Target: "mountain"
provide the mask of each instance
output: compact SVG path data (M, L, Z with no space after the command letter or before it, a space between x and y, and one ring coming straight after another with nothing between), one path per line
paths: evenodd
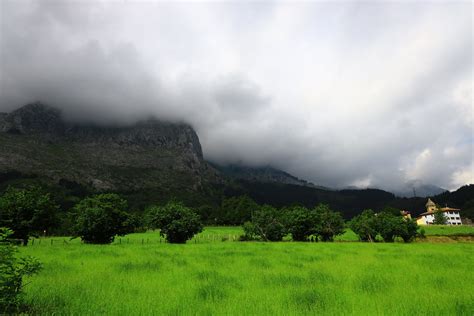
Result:
M446 192L447 190L434 185L428 184L424 184L418 180L417 181L413 181L406 183L404 187L400 189L392 191L396 196L403 197L428 197L437 195Z
M253 168L239 165L223 166L208 163L204 159L198 135L189 124L167 122L151 119L128 125L97 125L65 121L60 110L38 103L32 103L10 113L0 113L0 193L9 185L19 186L31 183L43 185L62 206L62 210L67 210L82 197L99 192L116 192L126 198L132 211L140 212L151 204L162 203L175 198L197 209L205 221L216 223L222 214L221 204L223 199L246 194L260 204L265 203L280 207L298 204L313 207L319 203L325 203L348 219L367 208L378 210L390 206L412 211L413 216L423 212L426 198L401 198L383 190L373 189L360 190L356 189L334 190L319 187L272 167ZM474 217L474 184L452 192L445 192L432 197L437 203L463 209L462 216Z
M102 126L82 123L72 123L64 120L59 110L40 103L32 103L10 113L1 113L0 118L0 174L6 175L14 173L45 178L55 183L65 182L77 184L95 191L114 191L127 192L148 190L162 196L176 192L196 192L202 190L207 184L221 181L216 171L203 160L202 149L197 135L190 125L182 123L172 123L151 119L126 126Z
M276 183L296 185L325 189L328 189L321 186L317 186L312 183L302 179L300 179L284 171L269 166L259 167L253 167L237 164L231 164L225 165L209 162L213 167L221 172L225 176L232 179L250 181L248 182Z

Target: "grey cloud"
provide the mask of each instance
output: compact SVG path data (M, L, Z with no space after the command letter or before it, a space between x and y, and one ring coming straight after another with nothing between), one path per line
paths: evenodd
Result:
M2 58L0 64L0 111L9 111L31 101L40 100L62 108L69 119L128 123L154 115L164 119L188 121L197 129L207 159L220 162L240 162L255 166L270 164L321 185L340 187L349 185L370 186L394 189L416 180L451 189L473 180L472 79L472 17L469 13L470 4L428 3L357 4L335 3L228 3L212 4L130 3L79 1L7 1L1 1L0 44Z

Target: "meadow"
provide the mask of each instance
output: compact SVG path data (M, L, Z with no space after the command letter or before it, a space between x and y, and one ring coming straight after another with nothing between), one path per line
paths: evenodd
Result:
M353 242L315 243L282 242L276 243L250 242L232 242L232 236L240 233L240 227L210 227L186 245L161 243L157 231L126 236L110 245L82 245L77 239L67 243L57 239L52 245L49 238L20 249L22 254L35 256L44 263L44 270L29 280L25 290L25 300L32 308L31 313L63 315L263 315L434 315L474 315L474 277L472 273L474 258L474 244L461 242L447 243L377 243L373 244Z

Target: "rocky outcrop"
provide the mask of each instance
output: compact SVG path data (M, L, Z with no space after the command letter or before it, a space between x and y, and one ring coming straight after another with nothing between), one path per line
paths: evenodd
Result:
M104 126L73 123L64 121L59 110L40 103L32 103L8 114L0 113L0 173L15 171L47 177L56 181L65 180L91 186L99 190L139 190L145 188L182 188L196 190L200 188L204 182L218 181L218 177L214 169L204 161L199 139L192 127L186 124L165 122L153 119L126 126Z

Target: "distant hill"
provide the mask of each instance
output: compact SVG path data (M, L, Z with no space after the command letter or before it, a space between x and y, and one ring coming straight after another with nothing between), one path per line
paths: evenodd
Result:
M249 181L250 182L273 183L289 184L324 189L329 189L324 187L316 185L303 179L300 179L284 171L269 166L259 167L253 167L242 165L233 164L225 165L209 162L214 168L220 171L223 175L232 179Z
M395 190L393 192L396 196L403 197L428 197L437 195L442 193L447 192L447 190L434 185L424 184L419 181L413 181L406 184L403 189Z

